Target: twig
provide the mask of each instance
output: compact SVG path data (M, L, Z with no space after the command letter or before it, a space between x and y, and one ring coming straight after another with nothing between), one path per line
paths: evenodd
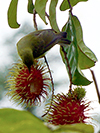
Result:
M53 100L54 92L54 86L53 79L49 66L48 62L46 58L46 56L44 56L45 63L47 64L47 67L50 75L52 87L52 94L51 103L49 108L45 114L41 116L43 117L48 114L49 110L50 111Z
M62 50L64 54L67 64L67 65L69 72L70 83L69 87L69 91L71 94L72 88L72 77L71 70L68 59L66 55L66 52L65 52L63 47L61 45L62 49Z
M98 98L100 104L100 95L99 90L96 79L95 75L93 71L93 70L90 69L92 76L95 86Z
M37 10L33 9L33 18L34 26L35 30L38 30L36 20L36 11Z

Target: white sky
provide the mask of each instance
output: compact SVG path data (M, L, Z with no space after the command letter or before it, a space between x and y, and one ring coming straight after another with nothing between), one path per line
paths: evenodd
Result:
M79 19L81 23L83 30L83 35L85 43L96 55L98 59L98 62L97 62L95 67L93 67L97 80L99 88L100 88L100 0L90 0L87 2L82 2L76 5L73 9L73 14L77 16L78 16ZM8 26L7 19L7 11L11 0L0 0L0 65L2 62L2 58L6 63L6 54L7 50L4 46L3 48L3 42L6 37L8 36L12 37L10 36L18 30L19 29L12 29ZM30 24L33 25L32 20L32 15L28 13L27 12L27 1L29 0L19 0L18 13L18 23L22 25L23 25L24 21L29 21ZM64 12L64 13L57 10L58 12L57 17L58 21L58 25L59 25L61 29L63 25L64 25L68 18L68 12ZM87 95L90 99L91 100L97 100L94 84L93 83L87 87ZM39 24L41 24L46 28L50 28L49 26L45 26L43 22L39 19L37 21L39 26ZM88 78L92 80L89 70L85 72L85 74ZM98 104L99 103L95 104L98 105Z

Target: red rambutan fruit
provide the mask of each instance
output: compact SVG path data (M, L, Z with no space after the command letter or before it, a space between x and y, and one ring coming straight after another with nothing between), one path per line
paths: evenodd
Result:
M8 90L7 95L11 96L11 100L12 99L18 103L18 104L22 103L22 105L25 104L28 106L35 105L39 105L37 104L41 102L41 98L45 99L48 94L47 91L48 90L50 89L49 82L50 80L46 66L43 65L45 64L38 62L40 61L36 61L36 64L31 66L30 73L27 67L20 61L19 63L13 64L15 65L11 68L8 76L7 85L9 92Z
M83 88L77 87L79 88L73 89L75 90L71 92L73 93L69 93L65 95L63 94L59 94L55 95L53 101L51 105L51 108L49 112L46 117L46 121L54 125L61 125L70 124L81 123L85 123L85 120L89 117L85 115L85 112L88 107L89 107L89 103L85 103L85 102L86 101L82 100L85 95L85 90ZM48 110L48 105L47 108Z

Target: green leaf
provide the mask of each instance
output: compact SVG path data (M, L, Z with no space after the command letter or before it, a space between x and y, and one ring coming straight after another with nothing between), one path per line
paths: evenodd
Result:
M45 23L46 25L47 23L45 17L46 4L48 0L36 0L35 3L35 9L38 14Z
M80 124L69 124L62 126L61 126L55 131L53 132L56 133L62 133L60 132L69 133L94 133L94 129L92 125L88 125L83 123L78 123Z
M68 69L68 65L66 60L66 57L67 57L71 70L72 77L74 77L74 75L77 68L77 64L78 64L78 58L77 57L78 57L78 52L77 52L77 49L76 46L74 45L74 43L71 43L70 46L67 48L66 47L60 47L60 51L63 61L65 64L67 68L67 70L69 74L69 69ZM69 76L70 76L70 73ZM66 53L64 54L64 53ZM65 55L66 54L66 55Z
M67 33L67 37L69 41L70 39L71 43L68 47L61 47L60 51L63 61L65 64L67 68L68 73L69 73L69 69L67 65L68 65L67 60L66 62L66 57L68 59L69 65L71 69L71 74L73 79L76 70L78 66L78 57L77 42L76 38L75 29L73 23L71 20L71 14L69 17L68 23L63 27L62 31L66 31ZM69 75L70 77L70 74Z
M51 0L50 6L49 9L49 13L50 17L49 15L50 23L51 27L56 31L59 32L60 31L57 24L56 17L56 8L58 1L59 0Z
M28 5L27 9L28 7L28 12L32 14L33 14L34 5L33 4L33 0L28 0Z
M81 25L77 17L75 16L72 17L72 18L74 26L75 26L76 34L77 42L78 46L78 50L79 56L78 62L81 69L86 69L94 66L96 61L97 61L97 59L95 55L84 43L83 39L83 35Z
M80 85L85 86L91 84L89 83L93 83L87 79L84 75L79 67L76 69L76 70L72 79L72 83L75 85L79 85L80 87Z
M87 69L93 67L95 65L95 61L92 60L85 55L81 49L80 50L78 46L78 48L79 52L78 50L79 56L79 60L78 58L79 62L78 60L80 68L83 69Z
M67 37L70 41L71 39L71 45L70 45L67 47L61 47L60 52L64 63L65 63L69 76L71 76L72 75L72 83L76 85L88 85L92 82L88 80L84 75L81 70L79 63L79 55L80 57L78 47L79 47L78 45L77 36L81 35L80 34L76 34L77 31L75 30L77 29L75 23L74 25L73 17L75 17L70 14L72 13L70 13L68 22L67 23L63 28L62 31L66 31L67 33ZM70 67L71 73L71 75L70 75L68 66L68 62ZM67 63L67 59L68 61Z
M19 28L20 24L17 23L17 8L18 0L12 0L9 6L8 11L8 15L7 13L8 19L8 23L11 28Z
M69 9L69 5L67 0L63 0L62 5L61 3L60 9L61 11L65 11L65 10ZM87 1L89 0L70 0L70 3L72 7L76 5L78 2Z
M40 133L41 130L41 133L50 133L50 130L44 125L42 121L30 113L26 111L20 111L13 109L0 109L0 133Z
M0 109L0 132L3 133L29 133L27 132L32 133L40 133L41 130L41 133L52 133L50 132L59 133L63 133L61 132L70 133L93 133L94 131L93 126L84 124L85 123L75 124L68 124L63 126L59 126L59 127L55 129L57 130L52 131L43 124L43 121L42 121L27 111L21 111L13 109L7 109L9 108L4 109Z

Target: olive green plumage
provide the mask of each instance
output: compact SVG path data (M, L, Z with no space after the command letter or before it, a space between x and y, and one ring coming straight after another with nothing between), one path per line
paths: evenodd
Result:
M41 57L46 53L44 52L46 52L56 44L58 44L68 46L65 44L70 44L70 41L66 39L67 33L65 32L56 33L53 29L47 29L45 30L39 30L31 33L25 36L18 41L17 46L18 53L22 60L25 65L30 69L30 67L33 63L34 65L34 59Z

